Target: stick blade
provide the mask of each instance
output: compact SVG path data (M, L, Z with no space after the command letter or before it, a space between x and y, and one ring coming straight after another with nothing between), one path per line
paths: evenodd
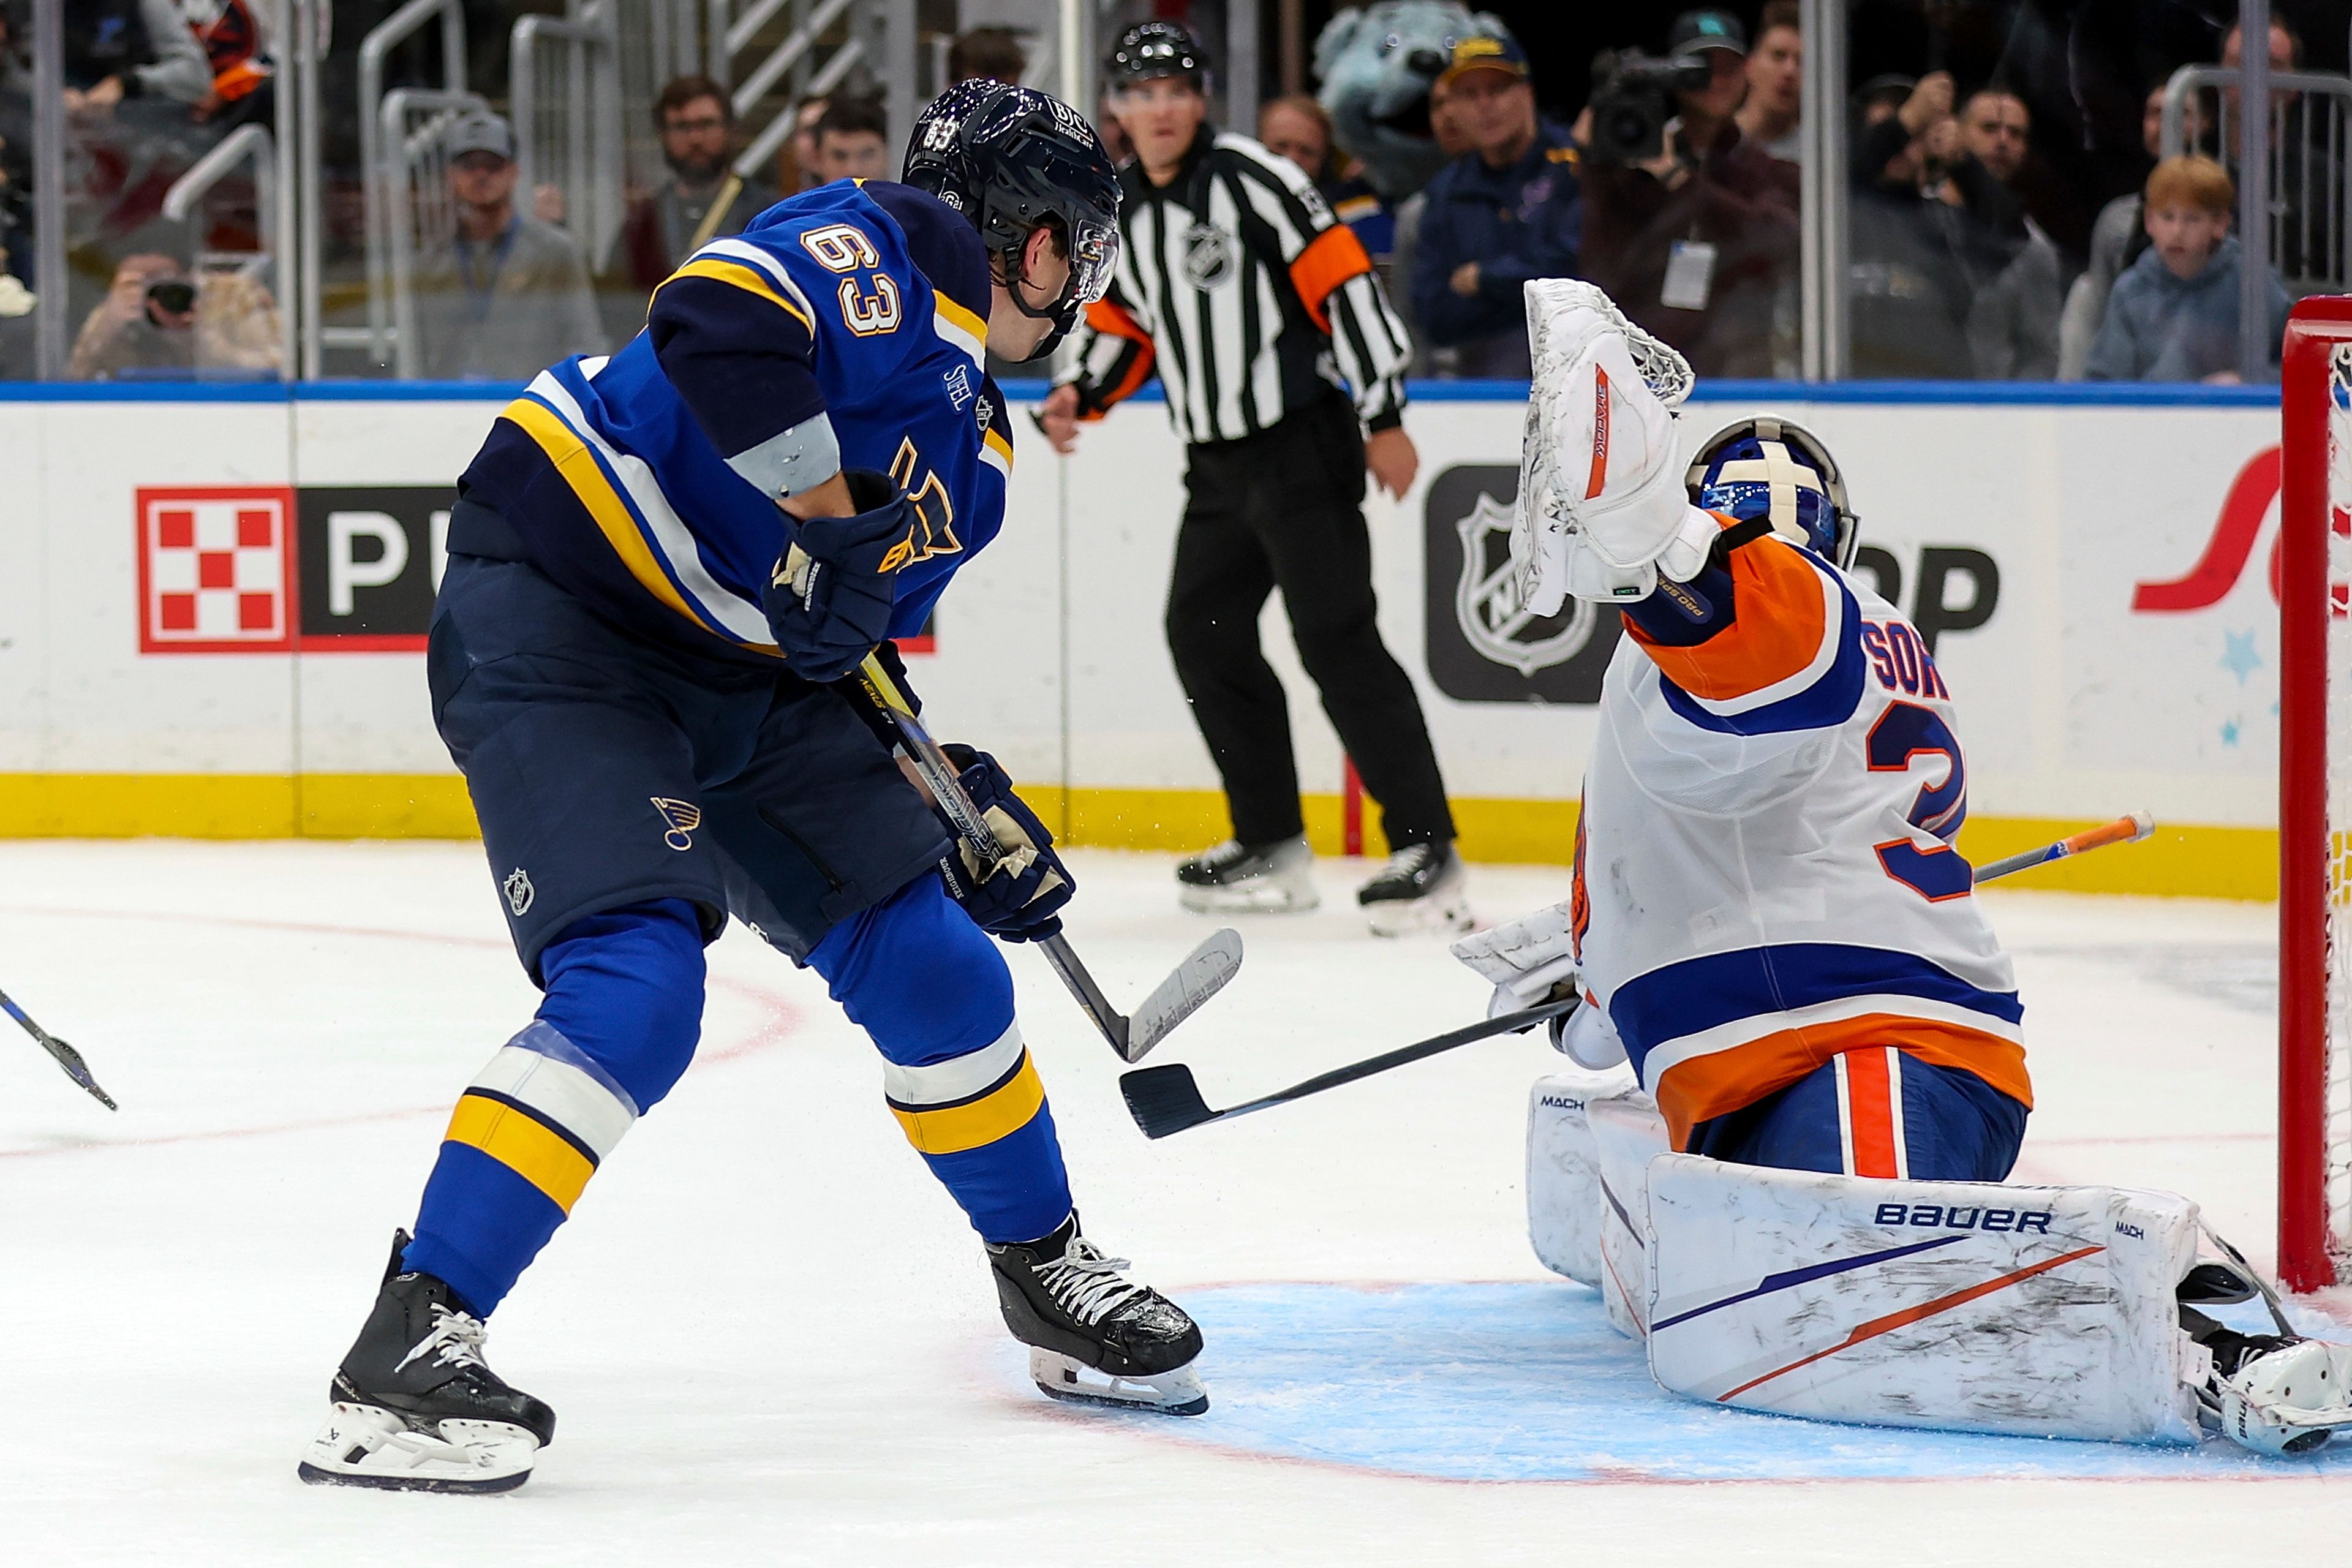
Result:
M1232 980L1241 965L1244 951L1239 932L1224 927L1205 940L1142 1002L1129 1018L1124 1057L1129 1063L1140 1061L1160 1040L1194 1013Z
M1134 1121L1148 1139L1158 1140L1213 1120L1215 1115L1203 1100L1189 1067L1178 1062L1121 1074L1120 1088Z

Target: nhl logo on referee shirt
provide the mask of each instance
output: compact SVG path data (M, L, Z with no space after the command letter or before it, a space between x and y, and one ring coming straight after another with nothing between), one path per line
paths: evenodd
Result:
M1205 291L1222 287L1234 279L1239 252L1237 240L1232 234L1210 225L1195 224L1186 233L1183 239L1185 251L1181 268L1187 284Z
M1465 702L1597 703L1601 680L1620 634L1619 616L1574 601L1551 616L1537 616L1526 609L1509 547L1517 468L1499 465L1462 465L1442 471L1431 484L1425 511L1425 647L1430 678L1444 695Z

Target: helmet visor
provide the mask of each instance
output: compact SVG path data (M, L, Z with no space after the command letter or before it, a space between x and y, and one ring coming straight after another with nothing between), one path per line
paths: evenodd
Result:
M1064 291L1064 302L1082 307L1102 300L1108 292L1120 252L1120 237L1115 226L1082 222L1069 238L1070 276Z

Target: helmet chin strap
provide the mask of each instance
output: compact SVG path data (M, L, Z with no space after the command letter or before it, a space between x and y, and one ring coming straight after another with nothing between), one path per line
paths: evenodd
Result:
M1076 325L1083 308L1074 300L1058 300L1052 307L1041 308L1032 306L1024 296L1023 288L1027 281L1025 267L1014 259L1018 253L1010 249L996 253L1005 258L1003 286L1016 310L1028 319L1052 321L1054 328L1029 354L1013 359L1012 363L1027 363L1044 357L1056 349Z

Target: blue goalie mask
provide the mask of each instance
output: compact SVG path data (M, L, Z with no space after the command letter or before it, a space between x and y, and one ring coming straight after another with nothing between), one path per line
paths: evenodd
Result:
M1776 535L1811 550L1842 568L1850 567L1859 544L1858 519L1851 510L1839 469L1818 437L1791 422L1769 416L1739 420L1707 439L1686 472L1685 482L1696 505L1740 520L1767 519Z

